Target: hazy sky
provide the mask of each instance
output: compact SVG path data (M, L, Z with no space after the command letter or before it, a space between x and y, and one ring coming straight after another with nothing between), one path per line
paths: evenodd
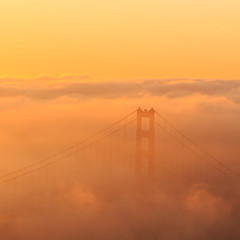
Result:
M170 0L124 0L118 1L98 0L1 0L0 7L0 77L25 77L30 78L45 75L57 76L70 75L89 75L95 79L120 80L135 78L183 77L192 78L200 77L210 79L220 78L225 79L235 79L239 77L240 46L239 48L240 36L239 28L240 22L240 2L236 0Z
M239 68L240 58L240 0L0 0L0 176L41 160L76 143L140 107L145 108L153 107L191 139L226 165L239 172L240 92ZM85 169L78 173L79 165L75 164L72 168L75 174L71 175L68 168L62 167L54 181L47 179L42 188L37 188L45 173L40 171L35 174L16 180L0 189L0 236L5 240L29 240L56 239L139 240L160 239L165 240L240 239L239 181L225 187L217 181L213 187L203 184L177 185L176 191L168 184L156 182L150 186L136 188L136 181L123 181L120 174L118 182L109 180L106 167L106 177L84 180ZM27 182L31 190L24 195L19 194L19 186L23 189ZM111 144L105 145L112 152L113 139ZM174 170L174 161L171 166Z

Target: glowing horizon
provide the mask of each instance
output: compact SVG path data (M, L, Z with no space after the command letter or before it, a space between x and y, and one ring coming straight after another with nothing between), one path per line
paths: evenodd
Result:
M2 0L0 11L1 29L0 52L0 77L33 78L45 75L58 77L68 75L87 75L94 79L117 80L122 80L150 78L176 78L235 79L239 77L238 63L240 59L239 49L240 34L238 30L240 23L240 17L238 13L240 4L237 0L223 1L192 1L188 0L160 1L153 0L147 1L125 0L112 2L107 0L99 1L95 0L85 1L71 0L67 1L13 0Z

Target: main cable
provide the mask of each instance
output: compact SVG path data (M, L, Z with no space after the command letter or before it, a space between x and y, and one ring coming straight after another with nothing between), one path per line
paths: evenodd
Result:
M197 156L203 161L210 166L216 170L220 173L231 179L232 179L232 177L214 165L212 164L207 160L197 153L192 149L182 142L172 134L163 127L158 123L156 122L155 124L164 131L170 136L187 149L193 153Z
M0 176L0 179L2 179L18 173L24 171L33 167L49 160L63 153L67 152L67 151L79 146L80 145L92 139L93 139L99 135L115 126L128 118L135 113L136 113L137 110L136 110L132 112L119 120L113 123L109 126L101 130L85 139L77 143L62 150L52 155L37 162L29 165L20 169L14 171L4 175Z
M162 115L155 111L156 114L165 122L172 128L176 131L183 137L199 150L205 154L219 164L223 167L230 171L237 176L240 177L240 174L238 173L228 166L220 161L212 155L202 148L197 144L195 143L188 137L179 130L171 123L164 117Z
M4 184L5 183L10 182L21 177L28 175L39 170L47 167L65 159L71 157L85 149L89 148L97 143L102 141L108 137L112 136L113 134L124 128L135 121L137 120L135 119L132 120L126 124L108 134L99 139L98 139L93 142L88 144L89 145L84 146L81 148L73 152L68 154L69 155L64 156L61 158L51 162L42 166L29 171L24 173L20 175L18 175L0 182L0 184Z

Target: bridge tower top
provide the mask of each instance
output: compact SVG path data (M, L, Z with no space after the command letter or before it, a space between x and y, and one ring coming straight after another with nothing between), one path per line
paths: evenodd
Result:
M153 176L155 171L155 140L154 123L155 111L152 107L150 110L142 110L140 107L137 111L137 119L136 140L136 152L135 167L135 171L137 175L142 175L146 172L148 176Z

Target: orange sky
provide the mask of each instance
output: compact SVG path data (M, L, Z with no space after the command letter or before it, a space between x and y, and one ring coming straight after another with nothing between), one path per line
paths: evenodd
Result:
M2 0L0 4L0 77L19 77L30 78L45 75L55 76L74 75L88 75L95 79L110 80L114 79L123 80L146 78L176 77L213 79L217 78L230 79L239 78L240 46L240 34L239 30L240 20L240 2L236 0L223 1L209 0L194 1L190 0L150 0L146 1L128 0L115 1L103 0L85 0L81 1L73 0L64 1L60 0Z
M128 181L118 164L118 156L132 165L135 159L127 150L132 142L124 128L124 141L116 143L121 134L106 140L93 151L81 151L72 162L67 158L58 165L47 165L48 161L41 161L62 150L77 143L111 124L139 107L155 109L195 143L218 159L222 163L239 172L240 92L239 68L240 58L240 0L0 0L0 177L28 165L35 170L28 174L25 169L14 173L14 177L9 184L0 185L0 235L2 240L36 240L49 239L53 240L84 239L144 240L155 239L167 240L192 239L218 240L239 239L239 188L239 180L226 186L220 181L208 185L203 181L179 183L175 190L169 181L138 181L134 178ZM194 167L197 156L190 156L178 143L182 135L178 133L173 146L162 132L158 137L163 140L156 145L160 153L159 169L164 173L164 161L174 173L173 181L177 181L175 169L185 170L195 176L201 167ZM110 162L117 166L119 173L111 179L108 174L113 171L99 161L107 152ZM102 175L91 174L87 167L94 154L96 158L94 170L104 170ZM187 159L190 167L179 167L180 154ZM35 168L38 161L47 168ZM211 168L208 176L215 176ZM185 144L190 143L183 138ZM119 146L126 146L125 150Z

